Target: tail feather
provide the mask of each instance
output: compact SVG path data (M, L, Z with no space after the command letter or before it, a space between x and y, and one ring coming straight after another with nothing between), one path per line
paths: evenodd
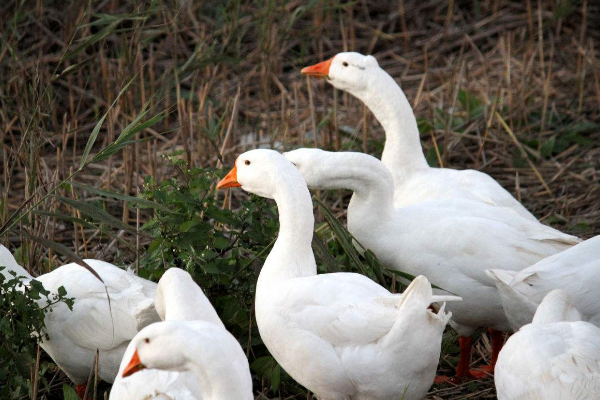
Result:
M429 282L425 276L420 275L414 279L402 294L397 304L399 309L417 304L423 305L423 307L428 307L431 301L433 294L431 286Z
M518 272L496 269L486 271L487 275L492 278L500 295L505 314L513 330L517 331L524 325L529 324L532 320L538 304L529 298L525 292L527 292L528 285L524 283L518 283L514 282L514 278Z
M452 312L445 312L446 303L444 301L441 306L437 310L437 312L433 312L429 309L425 312L427 312L427 316L431 319L441 321L441 323L445 326L450 320L452 316Z
M528 267L528 269L521 271L515 273L511 283L511 286L520 288L522 292L526 291L526 290L530 285L531 284L525 282L525 280L534 276L538 272L530 271Z
M400 302L398 303L401 310L405 307L409 307L414 308L420 311L425 310L429 317L442 322L445 326L451 317L451 313L445 311L446 301L459 301L463 300L459 296L443 295L433 295L432 288L430 283L425 276L418 276L403 293ZM428 309L432 303L443 303L437 312L437 314Z
M510 288L512 282L514 278L517 274L517 271L504 270L498 269L491 269L485 271L487 276L491 278L498 287L498 283L503 286L509 286Z
M460 296L448 295L433 295L431 298L431 303L451 302L454 301L462 301L462 299Z
M398 310L398 318L389 333L385 337L384 341L391 343L403 343L407 336L421 335L430 339L434 337L441 340L441 335L446 325L451 317L451 313L445 311L446 302L443 302L437 313L432 312L429 308L434 299L439 300L449 297L452 301L457 300L455 296L434 296L430 282L423 276L417 276L404 292L399 296L389 296L395 300L395 305ZM419 326L415 332L415 325ZM383 346L389 345L382 342Z

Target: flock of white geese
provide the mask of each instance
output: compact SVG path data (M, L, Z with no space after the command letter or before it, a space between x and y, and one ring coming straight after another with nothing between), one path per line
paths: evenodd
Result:
M282 154L272 150L252 150L239 155L231 172L216 186L220 189L236 187L276 201L280 224L279 235L259 275L256 291L256 317L262 341L288 374L322 400L421 400L433 384L494 376L498 399L600 399L600 388L600 236L584 241L542 224L490 176L478 171L429 168L423 155L415 116L407 98L392 77L379 67L375 57L342 52L330 60L302 69L304 75L326 78L330 84L361 99L385 128L386 142L381 161L364 153L299 149ZM46 317L48 338L41 345L75 384L81 398L98 348L100 378L113 384L109 399L145 400L160 399L249 400L255 398L247 358L238 341L227 331L213 307L187 272L171 267L156 284L101 260L84 260L102 276L111 299L111 312L102 283L80 266L71 263L36 278L51 292L63 285L75 302L72 311L60 303ZM417 276L403 294L394 294L364 276L352 273L318 274L311 244L314 227L313 206L308 188L353 190L346 221L360 251L371 249L385 266ZM448 322L460 335L460 359L454 377L436 376L443 332ZM488 366L470 370L471 336L478 327L489 327L492 351ZM24 286L33 277L17 263L7 248L0 247L2 273L12 279L11 271L22 277ZM514 332L504 344L504 332ZM431 283L445 290L432 290Z

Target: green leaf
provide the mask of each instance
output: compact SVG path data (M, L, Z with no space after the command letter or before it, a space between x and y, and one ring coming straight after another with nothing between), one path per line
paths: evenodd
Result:
M337 261L331 254L328 249L326 245L316 232L313 234L312 247L316 257L327 267L327 272L341 272L341 266Z
M333 113L333 110L330 110L328 114L323 117L316 127L318 129L320 129L327 125Z
M83 219L68 215L56 212L49 212L42 210L33 210L32 213L43 216L51 218L55 218L64 221L70 222L75 224L79 224L87 228L94 229L99 229L99 227Z
M415 276L411 274L400 271L394 269L390 269L386 268L386 271L392 274L396 275L401 278L406 280L406 281L402 283L409 283L416 278L415 277Z
M417 122L420 135L420 136L424 136L430 132L434 127L429 120L426 119L422 117L417 117Z
M46 247L51 249L57 253L67 257L67 258L88 270L98 279L103 283L104 282L97 272L75 253L70 249L63 244L51 241L43 238L28 234L24 229L21 234L29 239L38 243Z
M80 399L75 389L71 387L64 383L62 387L63 391L63 396L64 400L80 400Z
M134 251L136 250L135 245L115 234L109 230L90 222L83 219L60 213L56 213L39 210L32 210L34 214L52 218L56 218L60 220L67 221L75 224L79 224L87 228L91 229L98 230L107 235L118 241L122 244Z
M109 109L101 118L97 123L91 133L83 153L80 165L80 169L84 167L92 147L95 142L101 128L108 114L108 111L112 108L112 104Z
M368 265L374 272L378 279L381 283L385 282L384 273L383 275L384 270L383 266L377 258L375 254L370 250L366 250L363 255Z
M258 375L269 380L271 384L271 390L277 393L281 380L281 367L277 363L273 357L269 356L264 356L256 359L251 365L251 369L255 371Z
M458 93L457 98L461 104L463 109L469 112L469 117L474 118L482 114L484 109L484 102L468 90L460 89Z
M434 147L432 147L427 150L426 156L426 160L429 166L432 167L437 167L439 164L439 159L436 152ZM440 148L440 152L443 153L443 148Z
M323 212L323 215L346 254L347 254L354 265L362 274L367 275L364 266L360 260L360 256L352 243L353 237L324 204L315 196L312 197L317 203Z
M414 275L404 272L392 269L387 269L386 267L386 271L390 273L394 274L402 278L407 280L408 282L409 283L416 278ZM460 296L459 295L433 284L431 284L431 287L435 289L443 290L453 295L458 296Z
M513 149L513 166L516 168L524 168L527 166L527 162L525 158L523 156L518 148Z
M540 149L540 153L542 157L547 159L553 155L553 153L555 145L555 141L554 139L550 139L543 144Z
M181 224L180 223L179 230L182 232L186 232L188 231L200 223L200 220L196 219L194 219L192 220L186 221Z
M272 370L271 377L270 375L271 385L271 390L276 393L279 387L281 380L281 367L277 364Z
M145 104L140 113L128 126L124 128L118 138L116 139L115 144L120 144L125 142L129 140L137 133L156 124L165 118L168 112L165 109L148 120L142 123L139 122L148 114L149 110L147 108L150 103L149 102Z
M229 240L227 238L223 237L216 237L214 241L214 247L217 249L221 250L227 248L230 244Z
M83 39L81 44L80 44L72 51L66 54L65 59L69 59L74 57L80 53L88 47L100 41L113 32L122 19L118 19L113 21L108 25L99 31L94 34Z
M579 221L572 227L573 232L584 233L588 232L590 230L590 226L588 222L586 221Z
M132 144L136 143L140 143L151 139L150 136L149 138L136 140L132 140L121 143L113 143L107 146L95 155L89 162L99 162L104 160L115 154L122 149Z
M111 109L113 108L121 96L129 87L134 81L139 73L138 71L127 83L121 90L111 105L95 126L91 133L83 153L79 169L82 169L85 165L88 158L90 152L97 138L99 132L103 123Z
M125 224L119 219L115 217L103 210L83 201L72 199L57 195L54 196L59 199L59 200L77 209L89 217L95 220L108 225L116 229L134 232L135 228Z
M79 189L87 191L91 193L124 201L138 205L146 207L159 209L166 212L172 212L171 210L163 205L140 197L136 197L114 192L101 189L91 186L76 182L70 182L71 185Z
M147 102L142 109L142 110L134 120L126 127L122 131L115 141L108 145L94 156L91 161L94 162L99 162L109 157L125 147L131 144L145 141L151 139L132 139L135 134L154 125L165 118L168 113L165 110L154 116L147 121L141 123L141 121L149 112L148 106L151 102Z

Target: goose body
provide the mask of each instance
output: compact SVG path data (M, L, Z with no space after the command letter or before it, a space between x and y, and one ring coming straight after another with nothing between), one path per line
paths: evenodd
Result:
M592 324L580 320L580 316L577 310L572 304L567 293L559 289L548 293L541 303L531 323L522 327L517 333L510 337L500 353L495 372L495 383L499 400L545 400L549 399L566 400L590 400L600 398L600 329Z
M252 384L247 360L239 344L226 330L213 307L200 288L186 271L176 268L169 268L159 281L157 290L156 307L161 319L168 322L163 328L158 327L160 335L189 335L185 342L194 341L193 348L173 348L172 352L182 351L189 354L181 365L159 365L155 368L145 368L127 377L123 376L139 344L139 340L134 339L130 343L122 360L118 374L110 394L110 400L158 400L166 399L189 400L205 400L230 398L241 399L252 399ZM214 359L203 359L201 354L207 354L202 348L212 346L216 342L219 347ZM200 368L206 372L199 376L193 371ZM143 338L149 332L143 331L136 337ZM170 357L169 352L165 352L161 357ZM156 350L159 357L162 350ZM223 389L228 386L227 392ZM197 348L197 353L192 352Z
M283 154L296 165L309 187L325 189L350 189L354 193L348 207L348 229L360 244L358 248L372 250L386 267L416 275L424 275L435 285L463 298L462 302L450 303L447 309L453 313L451 324L463 337L470 336L476 328L486 326L499 331L510 331L511 328L502 308L502 301L493 281L484 271L495 266L519 271L551 255L567 249L577 243L578 239L501 207L495 207L476 201L453 199L424 202L403 207L394 205L392 177L388 169L378 160L366 154L346 152L333 153L315 149L299 149Z
M488 272L495 282L502 299L503 307L514 331L531 322L538 306L546 294L555 289L561 289L567 292L584 320L600 327L600 304L598 300L598 291L600 287L600 236L596 236L564 251L546 258L531 266L520 271L493 270Z
M324 400L374 400L421 399L432 384L440 352L441 335L450 316L442 309L437 315L426 309L432 302L444 299L432 295L431 286L425 277L418 277L402 295L395 295L362 275L350 273L317 274L315 261L311 246L314 223L311 200L306 184L295 167L278 153L270 150L252 150L239 156L231 173L219 183L220 188L238 186L249 192L276 200L281 221L279 235L260 273L256 291L256 316L261 338L280 365L296 380Z
M458 170L429 167L423 154L417 122L411 106L402 90L393 78L380 67L374 57L352 52L338 54L329 60L303 69L302 74L327 77L330 84L339 89L346 91L364 102L385 129L386 140L381 160L392 174L394 185L394 205L399 206L408 206L431 200L454 199L475 201L506 209L527 219L535 220L534 216L505 189L489 175L476 170Z
M479 326L488 326L498 330L509 331L510 327L502 308L502 303L493 281L485 272L487 266L498 265L517 271L525 268L548 256L567 249L576 243L578 239L504 209L477 202L454 199L442 201L429 201L405 207L394 206L391 174L380 161L366 154L349 152L328 152L316 149L299 149L283 154L296 165L309 187L325 189L350 189L354 192L348 207L348 229L361 245L374 252L386 267L415 275L424 274L433 284L462 297L464 301L448 304L448 309L453 313L452 322L462 335L468 335Z
M17 264L7 248L1 247L2 259L7 259L9 254L14 263L7 263L9 268L1 272L7 276L9 270L15 271L27 281L34 279L42 283L45 289L55 294L62 285L67 290L67 297L75 299L72 312L63 302L52 306L52 312L47 313L45 318L46 332L50 339L41 341L41 346L74 383L79 386L86 384L90 371L94 366L95 352L99 348L99 375L102 380L112 383L116 377L121 359L130 340L145 326L159 319L154 304L156 284L138 277L107 262L91 259L83 260L89 265L102 277L111 300L110 309L106 295L105 286L87 270L73 263L62 266L48 273L34 278L21 267L15 268Z
M0 245L0 267L4 267L2 273L7 279L12 279L13 277L9 272L13 272L19 278L25 278L26 281L32 278L28 271L24 269L21 265L19 265L12 254L9 249L2 245Z

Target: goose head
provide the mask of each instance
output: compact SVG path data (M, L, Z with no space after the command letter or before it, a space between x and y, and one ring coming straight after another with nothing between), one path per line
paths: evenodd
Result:
M130 361L123 372L123 377L127 377L135 373L144 369L154 369L174 371L180 371L189 370L187 354L187 348L183 344L194 338L194 332L177 321L167 321L153 324L140 331L133 340L133 344L135 349Z
M546 295L538 307L534 317L532 323L545 324L559 322L568 322L581 321L583 318L575 306L571 297L567 292L561 289L556 289L546 294Z
M332 153L319 149L311 148L302 148L283 153L283 156L296 167L310 188L328 189L327 180L324 176L323 170L326 166L323 164L327 162L327 156Z
M366 56L355 52L342 52L330 59L314 65L303 68L300 73L309 76L322 77L327 79L330 84L341 90L347 91L360 98L362 93L368 90L372 83L378 76L381 70L377 61L374 57L370 55Z
M144 369L152 369L194 374L200 389L198 393L202 399L210 400L225 399L252 399L252 381L247 360L240 345L234 337L222 327L205 321L166 321L153 324L141 330L130 343L125 354L129 362L122 370L122 377L126 378Z
M218 183L217 188L222 189L233 187L239 187L248 192L256 194L262 197L274 199L282 187L288 187L291 185L301 187L306 185L299 173L291 162L287 161L281 154L274 150L262 149L255 149L239 155L232 170Z

